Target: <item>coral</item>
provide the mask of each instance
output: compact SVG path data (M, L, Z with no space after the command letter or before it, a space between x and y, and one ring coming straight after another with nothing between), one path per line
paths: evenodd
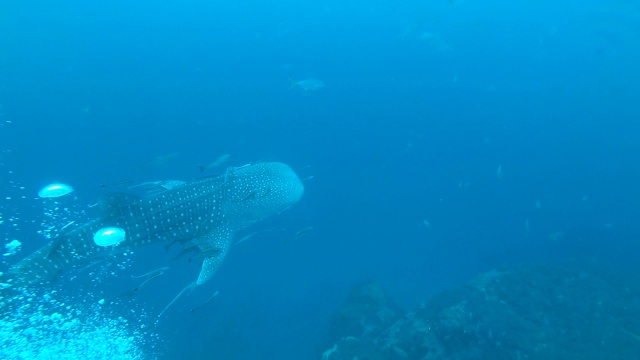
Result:
M528 359L623 359L640 358L640 284L640 277L634 274L626 275L603 266L590 263L573 263L561 265L534 265L499 271L492 271L478 276L461 289L442 293L398 320L374 337L365 337L349 341L338 341L327 360L356 359L419 359L423 360L440 359ZM374 317L360 316L360 328L366 328L370 320L374 326L381 326Z
M331 321L331 338L337 340L348 337L353 337L357 338L366 337L374 337L379 335L401 316L401 310L377 283L363 283L355 286L352 290L344 304L333 314Z

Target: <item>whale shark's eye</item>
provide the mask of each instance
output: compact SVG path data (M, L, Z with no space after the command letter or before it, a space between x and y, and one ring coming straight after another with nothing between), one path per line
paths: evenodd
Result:
M38 196L42 198L53 198L63 196L73 192L73 188L68 185L60 183L55 183L47 186L43 188L38 192Z
M108 246L115 246L124 241L126 237L125 232L122 228L114 227L109 227L98 230L94 235L94 242L99 246L105 247Z

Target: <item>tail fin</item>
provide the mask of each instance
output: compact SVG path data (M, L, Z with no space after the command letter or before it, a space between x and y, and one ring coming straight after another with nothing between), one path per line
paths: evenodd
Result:
M50 254L55 251L58 246L56 238L27 257L23 259L9 269L8 275L11 286L18 287L26 287L27 285L42 282L49 282L53 280L61 270L61 267L53 260L49 258Z
M50 282L56 278L61 271L74 265L81 263L105 250L105 249L98 246L92 246L92 234L100 228L102 224L99 220L94 220L89 222L78 228L70 232L60 235L27 257L23 259L11 267L8 273L12 286L22 287L26 287L32 284Z

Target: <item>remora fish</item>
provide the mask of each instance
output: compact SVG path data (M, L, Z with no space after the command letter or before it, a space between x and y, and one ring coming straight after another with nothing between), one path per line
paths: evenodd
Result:
M284 163L271 162L252 164L230 169L223 175L199 179L176 186L159 193L155 193L143 197L122 193L112 194L100 200L100 217L54 239L46 245L12 267L9 272L10 282L14 287L50 281L62 270L109 253L113 249L97 246L93 241L94 233L105 227L118 227L125 230L127 239L117 246L132 248L156 242L169 242L179 240L199 248L201 254L206 254L198 279L194 285L199 285L210 279L219 267L229 250L236 232L253 223L280 212L298 202L304 191L302 182L292 169Z
M207 170L215 168L223 164L229 160L230 156L229 154L225 154L220 156L216 159L216 160L208 165L199 165L200 172L203 172Z

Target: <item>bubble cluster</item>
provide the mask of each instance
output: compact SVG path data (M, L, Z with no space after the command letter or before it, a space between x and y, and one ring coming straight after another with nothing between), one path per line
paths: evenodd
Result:
M125 232L122 228L114 227L109 227L98 230L94 235L94 241L97 245L102 247L111 246L115 246L124 241L126 236Z
M13 240L6 244L5 246L6 252L2 255L4 256L8 256L15 255L22 245L20 241L13 239Z
M55 198L63 196L69 194L73 192L73 188L68 185L60 183L55 183L46 186L39 191L38 196L42 198Z
M0 256L0 359L14 360L31 359L107 359L148 360L157 358L154 349L158 341L157 335L149 332L150 324L156 321L155 316L147 316L144 311L132 308L132 301L115 304L111 300L100 301L104 294L100 297L86 292L69 297L58 292L35 288L30 293L12 287L3 274L14 261L13 256ZM34 189L25 189L16 178L12 170L18 161L11 150L3 147L8 143L0 140L0 188L4 190L0 202L0 249L3 254L12 254L18 251L22 242L31 246L37 246L87 219L86 205L78 203L73 196L56 197L46 196L42 199L34 199ZM109 273L105 273L107 266L92 267L87 277L100 273L96 281L104 280ZM40 195L49 195L71 190L64 187L55 187ZM36 208L43 206L44 217L42 221L31 213L31 209ZM0 133L0 139L10 136L10 127L3 127ZM31 236L30 231L37 231L43 238L38 239ZM128 261L117 263L119 269L128 266ZM31 215L25 216L28 211Z
M77 358L144 360L154 358L144 352L145 339L154 336L144 331L145 326L138 324L137 328L124 318L109 310L96 299L88 299L78 302L56 300L59 294L54 291L42 295L24 294L0 302L2 308L12 310L4 312L0 318L0 359L79 359Z
M44 217L40 224L41 230L38 230L38 233L47 239L51 239L55 237L62 231L71 231L76 225L89 220L89 217L86 212L84 207L80 205L75 197L69 197L67 198L46 198L42 200L43 206L43 213Z

